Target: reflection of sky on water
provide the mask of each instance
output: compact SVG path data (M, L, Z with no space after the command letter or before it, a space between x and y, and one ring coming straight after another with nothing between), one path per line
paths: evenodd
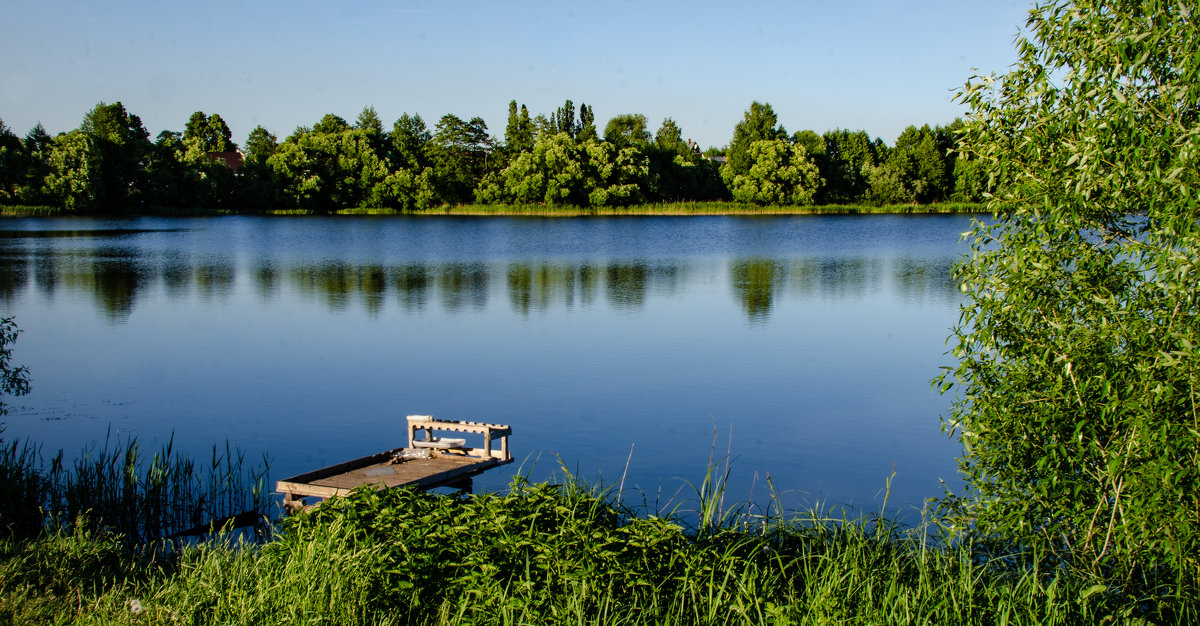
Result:
M937 417L947 403L929 392L928 381L944 361L944 338L957 317L958 294L950 273L968 217L894 217L854 218L403 219L9 220L0 236L0 305L24 329L15 356L34 371L34 394L11 401L7 436L33 436L49 446L77 449L112 427L158 441L175 431L177 443L202 447L227 438L250 452L270 454L275 478L399 444L399 418L411 412L512 423L517 454L542 454L537 472L554 470L551 452L587 475L618 479L632 445L635 450L626 483L673 492L672 476L697 479L711 452L714 423L722 439L731 434L737 495L761 494L767 472L776 488L839 501L870 502L895 463L899 499L910 502L938 494L937 478L952 479L955 445L941 438ZM505 481L501 474L479 482L496 488ZM37 236L13 236L12 230L43 231ZM110 236L96 229L122 228Z

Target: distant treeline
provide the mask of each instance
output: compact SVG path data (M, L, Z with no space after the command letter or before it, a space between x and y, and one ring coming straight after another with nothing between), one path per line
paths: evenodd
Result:
M736 126L727 148L702 150L668 117L652 136L644 114L622 114L609 119L601 138L590 106L567 101L552 114L531 116L526 106L511 101L503 140L493 137L481 117L465 120L447 113L430 130L421 116L404 114L387 130L373 107L365 107L352 124L331 112L311 127L299 127L281 142L263 126L254 128L240 148L232 139L227 123L217 114L193 113L182 132L163 131L152 142L139 117L119 103L99 104L85 115L79 128L52 137L39 122L22 140L0 121L0 205L43 206L78 212L196 208L241 211L284 209L327 212L360 207L410 212L463 203L599 207L649 203L732 201L762 205L803 206L818 204L918 204L980 201L985 187L976 163L953 151L958 120L946 127L909 126L891 147L861 131L833 130L820 135L807 129L788 135L769 104L754 102Z

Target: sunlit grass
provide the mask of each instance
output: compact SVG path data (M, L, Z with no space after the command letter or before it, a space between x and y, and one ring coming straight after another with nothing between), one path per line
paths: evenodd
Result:
M808 215L974 213L990 211L986 204L945 202L932 204L868 205L761 206L753 204L729 202L673 202L631 205L623 207L585 207L540 205L481 205L477 204L447 205L423 210L399 211L389 208L354 207L331 211L322 211L310 209L274 209L266 208L242 210L193 208L181 209L146 209L143 213L167 217L195 217L237 214L287 216L322 215L373 216L402 215L517 216L576 217L591 216L651 215L674 216L699 215ZM40 206L0 206L0 215L36 217L70 215L76 214L60 207Z
M924 205L820 205L796 207L792 206L761 206L753 204L728 202L678 202L674 203L642 204L622 207L588 207L533 205L468 205L448 206L422 211L415 211L410 214L482 216L495 215L572 217L589 216L651 215L675 216L698 215L811 215L959 213L987 212L987 205L972 203L940 203ZM350 210L354 214L360 210Z
M1196 618L1194 585L1172 599L1135 598L1065 568L1043 568L1035 556L1017 553L989 560L970 543L954 543L930 520L911 528L879 516L850 519L815 510L787 515L722 504L724 470L717 468L696 488L686 523L671 512L635 511L618 504L615 489L585 484L567 473L554 482L530 483L518 475L507 492L466 497L439 496L410 490L362 491L285 520L266 544L243 544L219 538L186 548L157 563L101 535L51 532L30 543L0 543L0 619L107 624L120 623L559 624L952 624L1007 623L1089 624L1143 618L1184 624Z

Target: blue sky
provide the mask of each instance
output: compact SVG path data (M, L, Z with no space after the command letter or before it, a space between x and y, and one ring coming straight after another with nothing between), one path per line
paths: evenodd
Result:
M621 113L644 113L653 132L667 116L703 146L724 146L752 100L770 102L787 130L863 129L891 144L907 124L946 124L965 111L952 95L974 72L1003 72L1016 58L1013 41L1032 3L1012 0L898 1L873 0L744 2L573 2L281 1L217 2L0 0L0 119L21 136L40 120L52 134L73 129L96 103L120 101L141 119L153 137L161 130L181 130L194 110L221 114L240 144L259 123L282 139L299 125L311 125L331 111L352 122L365 105L374 106L387 127L404 112L421 114L431 128L446 113L485 119L492 134L502 138L510 99L528 105L532 114L548 114L568 99L593 107L601 133L608 118Z

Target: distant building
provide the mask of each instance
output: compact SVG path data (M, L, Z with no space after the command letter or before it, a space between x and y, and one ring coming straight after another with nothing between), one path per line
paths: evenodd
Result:
M244 164L244 155L239 151L225 151L223 152L207 152L208 156L215 161L220 161L227 167L232 170L235 175Z

